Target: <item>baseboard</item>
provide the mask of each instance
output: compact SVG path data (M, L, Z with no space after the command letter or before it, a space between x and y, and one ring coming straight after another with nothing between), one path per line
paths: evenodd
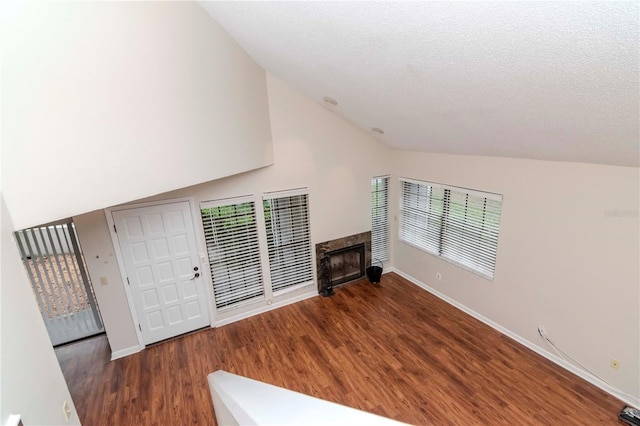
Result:
M274 303L270 305L262 306L258 308L225 318L215 323L212 327L217 327L225 325L259 314L291 304L319 295L314 288L312 291L284 300ZM141 351L142 349L138 344L124 349L112 352L111 359L112 361Z
M269 305L261 306L252 310L243 312L220 320L215 323L214 327L222 326L266 312L291 304L319 295L314 287L312 291L284 300Z
M112 352L111 359L112 361L141 351L141 349L139 345L135 345L124 349Z
M598 378L528 340L462 304L407 274L394 268L390 268L396 273L410 282L462 311L505 335L574 374L629 405L640 408L640 399L608 384Z

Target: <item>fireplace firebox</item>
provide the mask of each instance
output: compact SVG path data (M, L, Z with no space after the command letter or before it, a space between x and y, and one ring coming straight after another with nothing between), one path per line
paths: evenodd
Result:
M334 286L357 279L365 275L365 255L364 244L357 245L329 252L325 255L329 257L329 264L331 272L332 282Z

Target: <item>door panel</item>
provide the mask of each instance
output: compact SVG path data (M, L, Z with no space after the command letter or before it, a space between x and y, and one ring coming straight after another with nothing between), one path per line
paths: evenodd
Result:
M180 202L111 212L113 217L130 287L135 310L139 321L144 343L149 344L197 329L209 325L207 294L202 277L195 275L199 270L199 262L190 207L188 202Z

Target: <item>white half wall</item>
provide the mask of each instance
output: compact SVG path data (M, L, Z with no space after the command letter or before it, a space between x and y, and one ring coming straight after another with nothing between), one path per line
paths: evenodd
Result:
M636 400L640 399L640 225L638 219L640 179L639 168L497 158L475 157L395 151L394 156L395 177L407 177L503 194L503 205L495 277L493 282L398 241L396 219L394 267L440 293L548 352L554 352L538 334L538 325L544 325L548 338L613 386ZM610 367L612 357L620 361L620 370L615 370ZM393 200L394 214L398 214L399 199L396 195ZM436 280L436 273L442 273L442 281ZM399 186L397 179L391 185Z
M401 426L406 424L384 417L296 392L283 388L219 370L207 376L216 418L219 425L323 425Z
M24 2L2 26L2 120L2 168L3 192L18 229L33 226L269 165L273 159L265 72L222 29L199 4L192 2L62 2Z
M305 187L309 188L311 235L313 244L370 230L370 182L372 177L387 174L391 172L390 150L367 134L274 77L267 75L269 102L275 161L272 166L149 198L142 201L174 199L193 196L196 206L203 201ZM103 210L74 217L74 218L113 353L126 352L138 344L128 310L127 301L118 267L113 256L113 248ZM310 289L302 289L300 294L294 293L288 297L307 297ZM108 276L108 286L99 286L99 276ZM196 226L203 242L202 222L198 219ZM261 310L248 307L247 312ZM206 276L207 285L211 285L210 277ZM231 311L229 319L238 313ZM206 253L205 247L201 247L201 252Z
M3 196L1 196L1 266L0 289L0 389L0 424L4 425L11 414L20 414L24 425L80 425L75 408L42 319L28 279L21 261L13 234L14 228ZM71 410L71 416L68 421L63 414L63 401L67 401Z

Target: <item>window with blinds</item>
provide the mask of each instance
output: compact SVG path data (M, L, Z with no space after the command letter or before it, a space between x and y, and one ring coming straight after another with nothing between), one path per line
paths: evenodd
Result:
M399 236L400 240L443 258L473 271L486 278L493 280L495 269L502 201L502 195L444 185L401 178L401 200Z
M371 180L371 213L372 227L371 231L372 235L372 259L377 259L383 262L389 260L389 219L388 198L389 176L375 177Z
M439 250L444 200L444 191L440 188L402 180L399 237L403 241L434 254L438 254Z
M263 202L272 289L274 293L287 289L297 288L309 284L313 281L313 272L309 223L308 196L305 189L301 191L289 191L285 193L267 194L263 195Z
M220 202L206 202L201 205L201 212L216 304L218 309L237 305L264 296L264 289L261 268L260 252L255 210L255 203L251 201L238 201L231 203L227 200Z

